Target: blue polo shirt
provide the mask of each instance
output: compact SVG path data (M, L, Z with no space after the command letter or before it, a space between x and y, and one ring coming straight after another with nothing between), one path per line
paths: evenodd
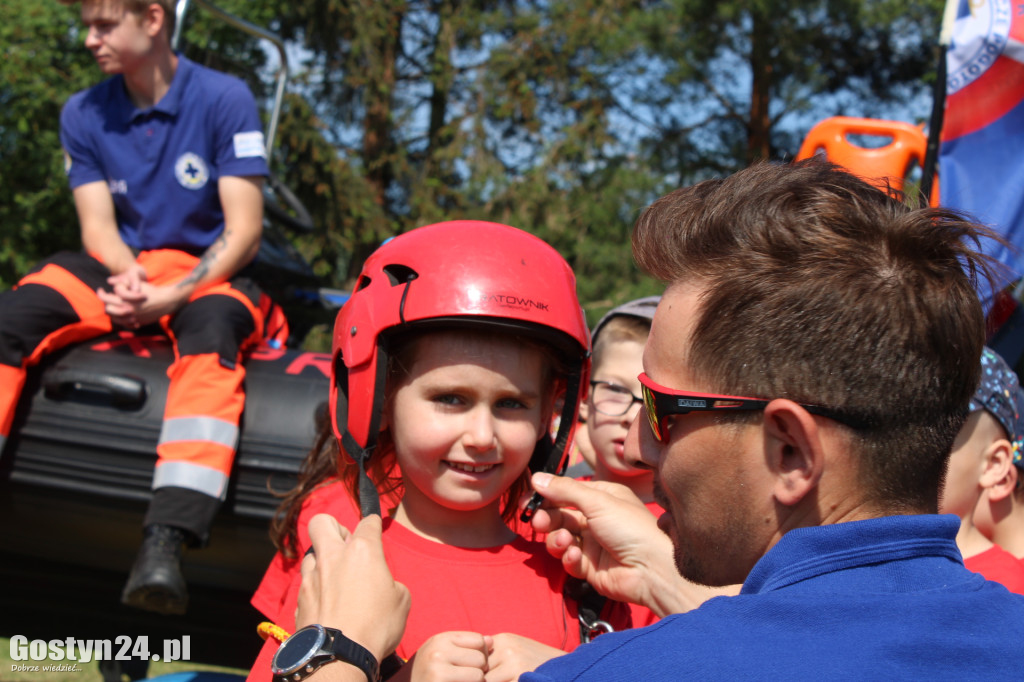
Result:
M645 628L606 634L519 677L524 682L639 680L649 682L691 680L1021 680L1024 624L1024 597L965 569L955 539L960 523L954 515L890 516L888 517L791 530L754 566L739 596L713 598L689 613L671 616Z
M218 179L223 176L264 176L268 173L261 122L253 96L242 80L201 66L179 55L178 67L169 90L154 107L139 110L130 100L121 74L70 97L61 113L61 139L65 152L66 170L71 188L97 181L107 182L114 201L120 235L128 246L140 250L175 248L199 255L223 232L224 218L218 195Z

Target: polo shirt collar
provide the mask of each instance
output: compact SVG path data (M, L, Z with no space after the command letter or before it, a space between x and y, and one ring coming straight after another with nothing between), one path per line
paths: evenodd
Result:
M178 65L170 87L163 97L152 107L145 109L136 108L128 95L123 76L119 76L120 82L117 90L122 109L125 113L125 119L129 121L152 112L157 112L170 116L176 115L180 110L188 82L196 65L178 52Z
M946 558L962 564L961 554L955 542L960 520L953 515L900 515L814 527L798 528L787 532L754 566L743 585L741 594L759 593L786 587L795 583L837 571L876 563L926 555Z

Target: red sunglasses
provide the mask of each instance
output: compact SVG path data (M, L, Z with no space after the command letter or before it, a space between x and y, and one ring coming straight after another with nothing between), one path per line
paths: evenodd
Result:
M665 387L653 382L645 373L641 373L638 378L641 384L644 405L649 425L656 439L661 442L667 442L669 438L667 426L667 417L675 415L680 415L700 411L754 411L763 410L772 400L766 399L699 393L678 390ZM829 418L849 425L849 421L835 410L826 407L797 403L810 413Z

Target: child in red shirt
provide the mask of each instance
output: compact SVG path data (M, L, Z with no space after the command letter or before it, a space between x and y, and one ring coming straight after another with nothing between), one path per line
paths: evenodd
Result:
M1007 587L1010 591L1024 594L1024 563L986 537L974 523L974 516L979 500L987 490L1006 478L1020 449L1024 430L1020 412L1023 397L1017 376L1001 357L989 348L984 348L981 359L982 371L981 382L970 404L970 413L955 442L950 456L945 483L940 501L940 512L955 514L961 518L961 526L956 539L967 568Z
M581 643L576 605L563 594L565 571L540 542L529 541L511 530L531 470L555 470L567 451L589 365L589 340L570 267L548 244L518 229L491 223L459 221L416 229L386 243L368 259L355 290L336 320L330 420L344 449L335 452L325 441L307 464L297 488L285 503L286 546L297 558L310 541L303 528L315 514L326 511L351 528L361 513L379 513L378 490L387 512L383 535L385 555L395 579L409 587L413 605L397 655L408 662L394 679L449 678L460 667L475 668L506 680ZM279 554L253 602L290 632L298 593L298 561ZM267 680L276 642L268 640L248 679ZM631 624L627 608L610 602L603 615L619 630ZM281 574L294 575L281 598ZM338 407L339 398L347 401L347 417ZM550 425L561 424L553 437Z

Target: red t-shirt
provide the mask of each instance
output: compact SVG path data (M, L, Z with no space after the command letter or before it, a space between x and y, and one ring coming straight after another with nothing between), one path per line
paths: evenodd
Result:
M404 635L396 653L406 661L430 636L450 630L466 630L485 634L516 633L569 652L581 642L575 604L564 600L562 590L566 575L559 561L549 555L543 544L520 538L500 547L477 549L455 547L425 539L390 519L384 522L383 542L386 559L395 579L409 587L412 604ZM295 630L294 616L301 579L296 561L290 566L276 557L252 602L287 632ZM305 503L298 522L302 529L315 514L338 508L343 514L356 514L346 494L343 504L331 498L345 493L330 486L322 488ZM268 638L248 678L252 682L270 681L270 663L279 643ZM618 630L632 626L628 608L611 601L602 616ZM277 595L284 575L290 576L285 594L280 599ZM305 551L309 534L300 539L300 550ZM348 527L353 519L338 518Z
M294 578L299 575L301 560L312 543L308 532L308 524L312 517L321 513L330 514L349 530L353 529L360 519L360 512L349 492L341 481L336 480L313 490L304 502L297 524L298 546L297 557L288 559L280 551L275 554L251 600L251 604L269 619L275 620L283 604L290 586Z
M287 558L280 552L276 552L250 601L253 606L269 619L276 619L294 577L299 574L302 557L312 544L308 532L308 522L316 515L322 513L329 514L351 531L360 520L359 510L345 485L336 478L315 489L304 502L297 524L298 548L296 558ZM520 521L517 515L510 525L513 531L529 540L543 542L544 535L536 532L528 523Z
M963 561L967 569L983 575L986 579L1003 584L1009 591L1024 595L1024 562L1014 556L997 545L993 545L990 549L968 558Z

